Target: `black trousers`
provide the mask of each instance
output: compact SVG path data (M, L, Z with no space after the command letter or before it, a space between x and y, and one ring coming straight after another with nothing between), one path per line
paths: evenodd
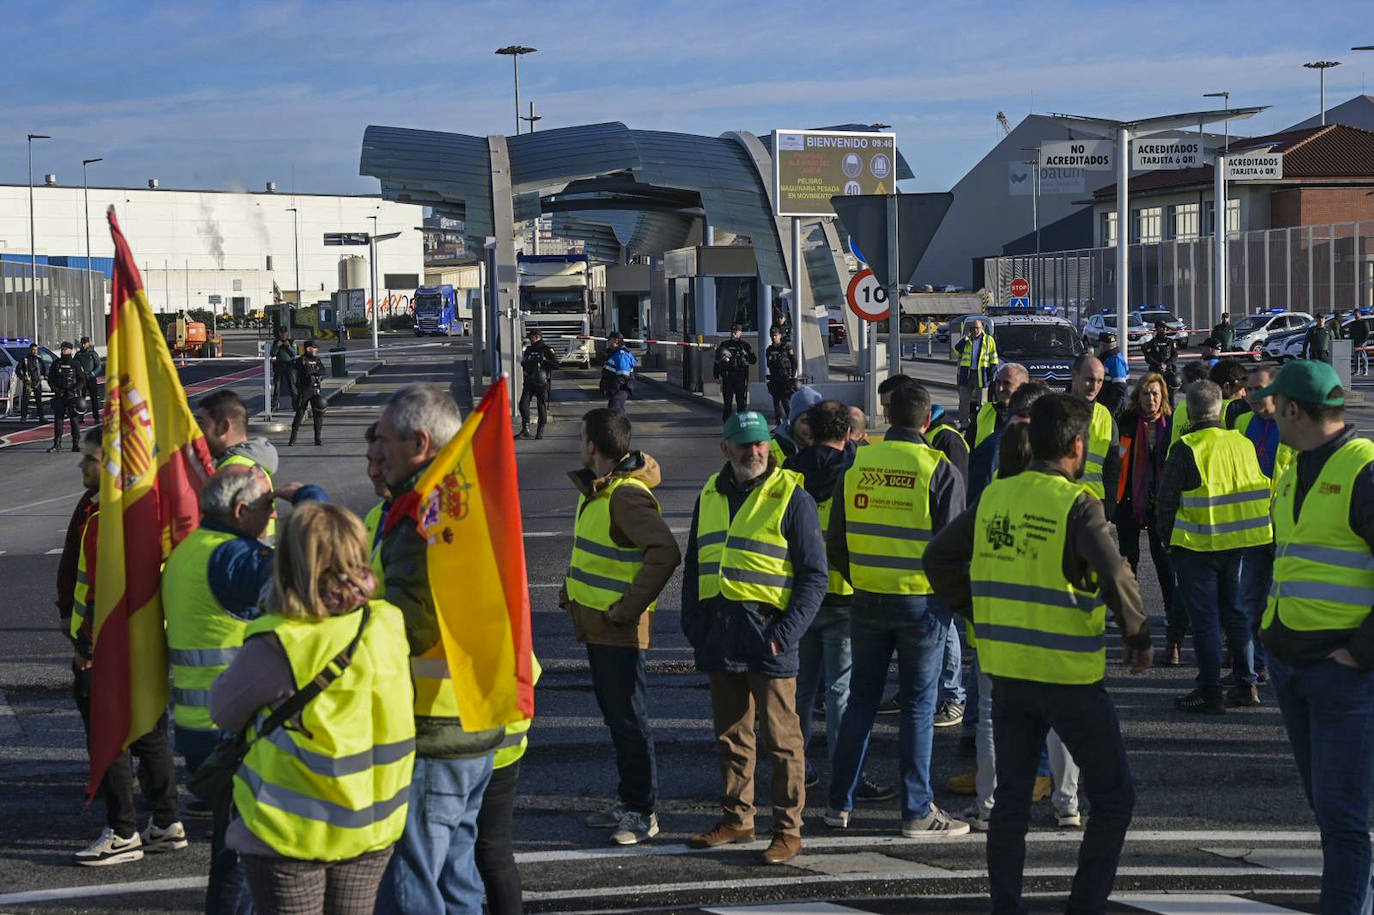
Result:
M601 384L601 392L608 397L607 408L622 413L627 412L626 404L632 393L631 383L618 377L602 377Z
M594 694L612 739L619 778L618 796L628 809L646 815L653 813L656 805L657 777L654 742L646 705L647 683L645 652L636 647L603 645L587 643L587 650Z
M522 915L522 883L513 852L513 811L520 764L518 760L510 765L494 769L478 813L475 852L476 865L485 887L488 912L492 915Z
M324 418L327 402L321 393L317 392L309 396L299 396L295 402L295 409L290 438L290 442L294 443L300 426L307 408L311 411L315 438L316 442L320 442Z
M789 413L791 398L798 388L794 381L779 384L769 381L768 389L772 398L776 425L783 425Z
M550 391L550 387L546 385L542 386L532 385L526 380L519 401L519 411L523 428L528 428L530 417L530 403L533 398L537 406L538 430L542 431L547 421L547 413Z
M273 362L272 391L272 403L274 411L279 409L280 399L284 393L289 400L294 401L293 368L290 363L283 365Z
M52 402L54 418L54 430L53 447L60 446L62 438L62 424L65 417L68 422L73 450L78 450L80 441L78 431L80 424L81 414L79 410L79 398L60 395L54 395Z
M146 802L151 806L153 823L161 828L180 820L173 753L167 734L167 717L165 712L151 731L134 741L129 750L111 763L97 793L106 805L107 823L119 837L128 838L137 831L137 813L133 798L134 773L131 755L139 759L137 777ZM74 671L73 695L85 728L89 735L91 695L91 673L90 669L83 671Z
M20 382L22 386L21 405L21 421L27 420L30 402L34 403L38 419L41 423L45 419L43 397L41 386L33 386L26 382Z
M1183 643L1188 627L1187 609L1175 605L1176 575L1171 557L1154 526L1142 528L1130 515L1130 506L1119 506L1115 514L1120 553L1128 562L1134 574L1138 570L1140 555L1140 533L1147 533L1149 549L1161 588L1166 618L1166 640L1172 643Z
M1028 912L1022 897L1022 880L1033 790L1043 744L1050 729L1055 730L1081 769L1082 785L1092 809L1079 850L1078 865L1065 911L1069 913L1103 913L1113 886L1120 853L1131 818L1135 798L1133 781L1115 709L1102 683L1072 686L1036 683L993 676L993 718L997 781L986 849L993 915Z
M748 390L749 384L747 375L722 375L720 380L723 402L723 419L728 419L733 412L742 412L748 410ZM732 399L735 405L732 409Z
M85 393L88 400L89 409L92 417L98 419L101 411L100 390L98 381L96 377L91 376L86 379L85 386Z

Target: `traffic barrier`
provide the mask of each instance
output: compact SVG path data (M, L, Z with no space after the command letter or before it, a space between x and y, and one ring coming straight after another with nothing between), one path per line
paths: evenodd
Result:
M712 349L716 347L716 343L696 343L685 341L678 341L637 338L621 338L623 343L637 343L679 347L684 348ZM581 340L606 341L608 337L589 335L576 335L575 339Z

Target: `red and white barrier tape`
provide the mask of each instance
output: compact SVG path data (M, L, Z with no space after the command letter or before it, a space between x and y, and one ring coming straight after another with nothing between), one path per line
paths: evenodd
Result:
M713 343L696 343L685 341L660 340L640 338L622 338L623 343L648 344L686 348L712 349L717 345ZM608 337L591 335L576 335L575 339L581 340L606 341Z

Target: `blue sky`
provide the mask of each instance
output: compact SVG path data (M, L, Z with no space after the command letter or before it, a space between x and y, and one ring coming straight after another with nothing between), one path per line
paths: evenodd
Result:
M26 182L26 132L53 134L35 146L35 174L55 173L62 184L79 184L81 158L105 157L91 172L92 184L137 185L157 176L165 187L257 189L274 179L282 192L376 193L377 181L357 175L361 136L368 123L480 134L513 131L512 66L492 50L516 42L540 49L521 65L522 102L536 101L543 129L611 119L636 127L707 134L852 122L891 123L918 177L906 190L945 190L1000 139L995 113L1004 110L1014 125L1031 110L1133 118L1208 107L1201 92L1231 89L1233 105L1272 105L1244 129L1253 134L1278 129L1317 113L1318 79L1300 63L1322 57L1346 62L1326 75L1329 108L1374 85L1374 52L1349 52L1352 44L1374 44L1367 2L1325 0L1309 6L1286 2L934 2L930 3L774 2L435 2L111 3L77 0L2 0L8 90L0 114L0 183Z

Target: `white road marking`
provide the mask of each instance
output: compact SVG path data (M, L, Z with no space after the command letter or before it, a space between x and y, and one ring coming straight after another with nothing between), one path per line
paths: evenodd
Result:
M862 913L862 910L827 902L810 902L806 903L782 903L753 906L737 906L718 908L705 908L701 911L715 915L814 915L826 915L826 913Z
M0 514L7 514L20 512L26 509L62 501L71 501L79 498L84 493L78 492L69 495L65 495L41 500L16 506L0 509Z
M203 889L207 884L207 877L171 878L154 880L60 888L6 894L0 895L0 905L15 905L59 900L139 893Z
M1294 913L1298 910L1277 906L1255 900L1230 895L1218 894L1165 893L1161 894L1118 894L1111 897L1112 901L1127 904L1139 909L1159 915L1276 915L1280 913Z
M45 554L48 555L57 555L63 553L63 548L60 547L47 550Z

